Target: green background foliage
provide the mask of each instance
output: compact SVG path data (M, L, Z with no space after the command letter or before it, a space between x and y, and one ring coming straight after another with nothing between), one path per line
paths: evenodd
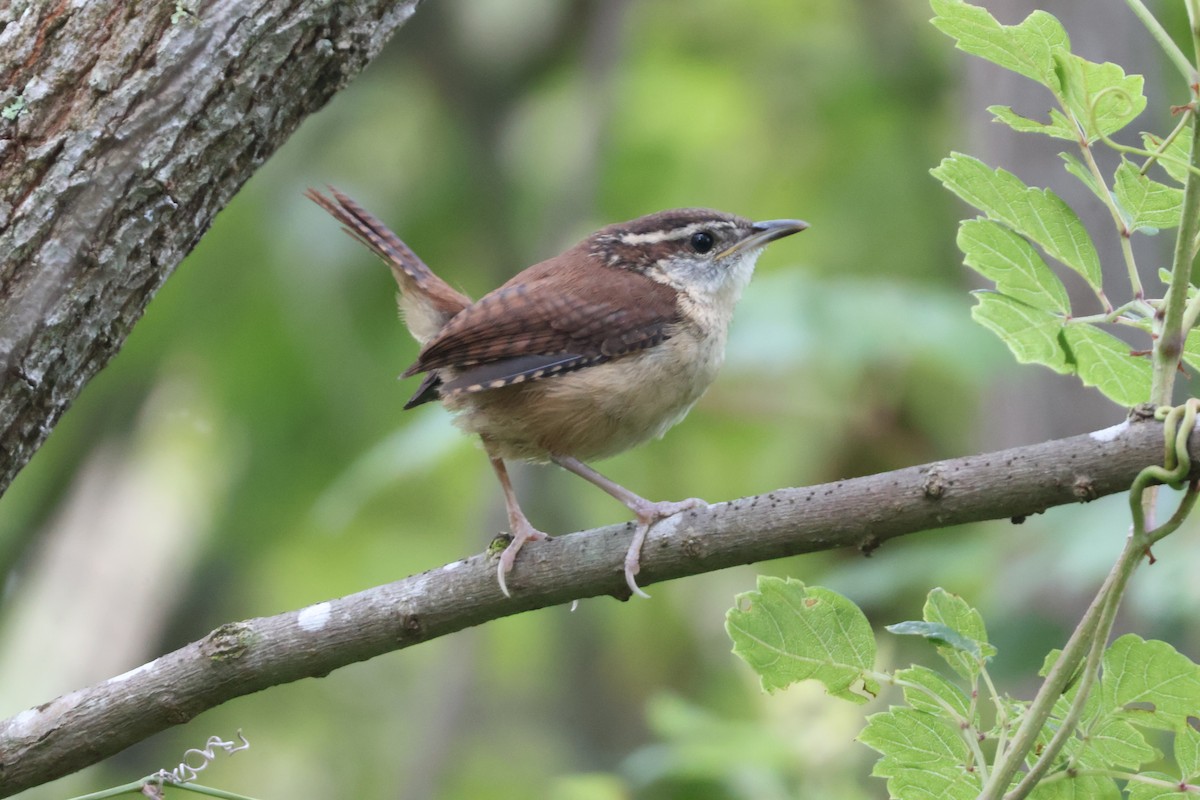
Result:
M426 3L381 58L312 120L247 185L156 298L121 354L88 388L0 504L0 715L126 670L232 619L282 612L478 553L503 525L502 505L484 456L432 405L400 414L413 385L394 381L416 352L395 316L391 276L301 195L306 186L337 185L376 213L451 283L476 296L604 223L672 206L709 205L755 218L802 217L813 229L770 248L737 313L723 374L688 419L664 438L599 466L644 497L724 499L960 455L1007 440L989 397L1039 380L971 319L970 280L954 237L1003 233L957 225L965 208L928 173L949 151L975 152L960 87L966 57L930 25L925 2L569 2ZM263 797L785 798L881 796L882 782L868 778L873 753L855 741L862 711L805 684L766 698L752 672L731 656L721 622L734 596L755 587L749 567L651 588L652 602L596 600L507 619L361 665L231 702L81 775L26 796L54 798L111 785L174 763L184 749L243 728L253 749L215 764L204 782ZM1027 682L1046 651L1059 643L1121 542L1120 499L1029 519L911 537L874 554L830 553L760 565L756 570L832 587L853 599L877 626L918 618L931 585L969 596L988 621L988 639L1007 655L996 679ZM1197 655L1195 565L1184 535L1164 543L1151 579L1136 587L1123 624ZM514 480L530 518L546 531L564 532L627 519L623 508L580 480L551 469L517 469ZM1016 286L1076 289L1081 278L1025 254L992 268ZM917 637L886 637L881 658L906 664L929 647ZM1098 424L1076 417L1052 433L1074 434L1121 418L1114 404ZM1144 224L1163 224L1150 205Z

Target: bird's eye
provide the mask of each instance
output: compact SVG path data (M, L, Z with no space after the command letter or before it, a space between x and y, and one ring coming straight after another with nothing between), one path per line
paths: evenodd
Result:
M692 235L690 239L690 245L695 252L702 254L707 253L712 250L715 242L713 235L707 231L701 231Z

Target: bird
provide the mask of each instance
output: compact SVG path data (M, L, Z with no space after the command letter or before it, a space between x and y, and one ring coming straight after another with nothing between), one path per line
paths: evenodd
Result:
M707 208L671 209L603 227L560 254L525 269L475 302L437 276L394 232L341 191L328 186L329 195L310 188L305 194L388 265L399 287L398 306L408 330L421 347L416 360L400 377L424 376L404 410L437 400L453 414L456 426L479 437L503 492L511 538L497 561L497 579L503 595L512 597L506 580L524 544L549 537L526 519L509 477L506 462L553 463L589 481L625 505L636 517L635 533L622 565L627 587L634 594L649 597L637 584L641 550L651 526L664 519L707 504L698 497L676 502L650 502L587 465L659 437L684 418L715 378L723 360L733 309L752 276L757 259L767 244L807 229L803 220L781 219L758 222Z

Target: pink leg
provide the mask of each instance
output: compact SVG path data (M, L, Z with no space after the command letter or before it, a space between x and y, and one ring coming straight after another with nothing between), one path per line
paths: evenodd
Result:
M607 478L577 459L566 456L551 455L554 463L594 484L628 507L636 515L637 521L633 540L625 557L624 571L627 584L633 593L643 597L649 597L636 583L635 577L640 570L640 554L650 527L661 520L689 510L708 505L703 499L695 498L674 502L652 502L645 499Z
M508 516L510 529L513 539L500 556L497 572L499 586L506 597L512 597L506 585L506 577L512 568L518 553L526 541L548 539L548 535L534 528L529 522L521 510L510 480L503 459L489 456L492 466L501 484Z

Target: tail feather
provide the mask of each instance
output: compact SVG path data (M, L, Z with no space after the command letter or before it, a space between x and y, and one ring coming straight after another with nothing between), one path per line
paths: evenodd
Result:
M472 303L470 298L454 289L437 275L389 228L346 195L329 186L331 198L311 188L304 194L343 224L344 230L371 250L388 264L400 288L399 305L410 332L422 345L431 338L454 316Z

